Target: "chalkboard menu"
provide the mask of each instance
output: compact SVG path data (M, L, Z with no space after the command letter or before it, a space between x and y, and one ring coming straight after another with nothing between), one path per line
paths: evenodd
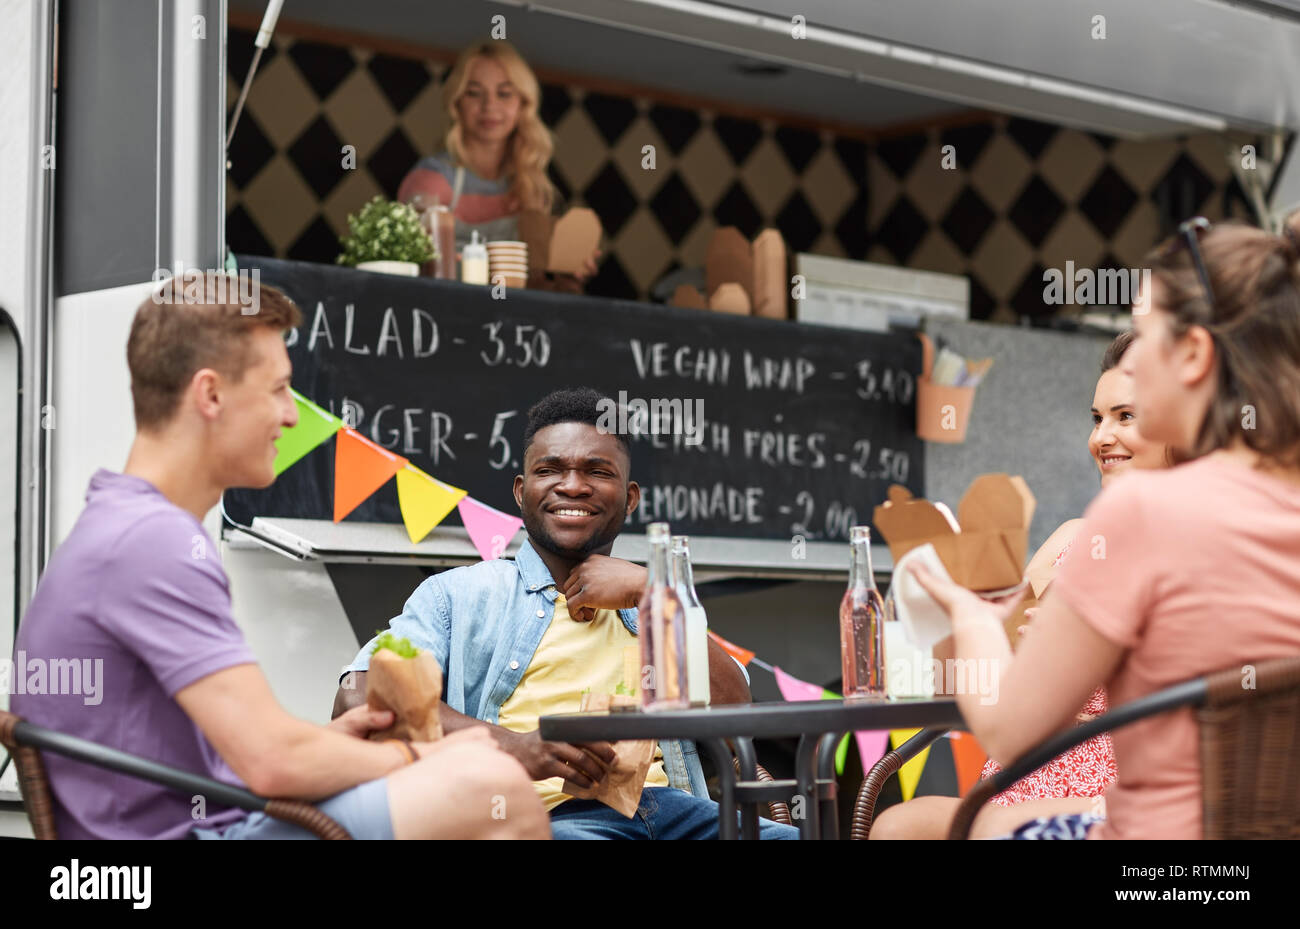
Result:
M914 433L915 384L921 363L919 342L907 333L871 333L596 298L497 289L263 258L240 258L240 266L286 292L303 310L304 322L288 339L294 387L377 443L487 504L515 514L511 480L521 470L527 408L560 387L591 386L624 405L623 430L631 431L632 476L642 487L642 503L625 528L637 532L651 521L669 521L674 531L696 535L790 540L796 533L810 540L847 540L850 526L866 522L892 482L923 494L923 446ZM228 491L225 503L232 520L247 524L254 516L332 519L334 442L327 442L286 471L265 491ZM346 521L401 522L392 481L352 513Z

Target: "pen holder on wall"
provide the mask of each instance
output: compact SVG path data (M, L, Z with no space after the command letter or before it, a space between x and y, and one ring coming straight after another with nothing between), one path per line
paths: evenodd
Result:
M976 391L976 386L949 386L935 383L932 379L935 357L934 345L926 334L918 333L923 346L923 366L916 393L917 435L925 441L954 444L964 442Z

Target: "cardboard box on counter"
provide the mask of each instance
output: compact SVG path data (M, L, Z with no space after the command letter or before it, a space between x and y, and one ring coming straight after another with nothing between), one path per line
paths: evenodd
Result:
M959 505L956 528L950 521L950 516L928 501L914 498L905 487L894 485L889 488L889 500L874 509L873 521L887 542L896 565L909 550L931 543L954 581L970 590L987 591L1013 587L1021 583L1026 559L1029 529L1036 502L1022 477L997 473L978 476L968 488Z
M706 255L706 279L708 294L711 299L719 288L729 283L739 284L747 296L754 315L772 318L787 318L786 247L777 229L764 229L751 244L736 228L728 226L714 231Z
M680 284L675 289L669 303L673 306L692 309L706 310L710 308L704 295L695 287L689 284Z
M529 244L529 271L546 271L576 275L599 245L603 229L595 212L586 208L572 208L558 219L539 211L522 211L518 216L518 233L521 240Z
M723 227L716 230L710 240L705 260L706 295L687 285L678 286L671 300L672 305L781 319L788 318L786 248L780 233L775 229L766 229L751 243L734 227Z
M709 297L709 309L716 311L742 315L751 315L752 305L746 292L740 284L733 282L729 282L720 285Z
M708 298L695 287L689 284L681 284L675 289L670 301L670 305L684 308L716 311L740 315L751 315L751 305L747 294L738 283L730 282L720 285Z
M753 285L754 269L752 247L737 228L729 226L717 229L713 232L707 249L705 267L707 296L712 298L719 288L729 283L739 284L748 299L749 305L753 306Z

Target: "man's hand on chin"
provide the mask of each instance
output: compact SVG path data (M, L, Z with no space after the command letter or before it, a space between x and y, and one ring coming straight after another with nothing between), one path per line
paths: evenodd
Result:
M586 622L592 620L596 609L626 609L636 607L645 588L647 573L645 568L630 562L608 556L593 554L572 569L561 591L566 599L570 615L575 621Z

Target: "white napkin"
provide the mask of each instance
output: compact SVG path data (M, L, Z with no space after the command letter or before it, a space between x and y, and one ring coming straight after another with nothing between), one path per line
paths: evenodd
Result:
M911 573L910 565L917 563L926 568L932 576L945 580L951 580L948 573L932 544L928 543L911 550L893 567L890 596L894 601L896 616L902 624L908 640L913 647L928 650L952 633L951 621L945 610L932 598Z

